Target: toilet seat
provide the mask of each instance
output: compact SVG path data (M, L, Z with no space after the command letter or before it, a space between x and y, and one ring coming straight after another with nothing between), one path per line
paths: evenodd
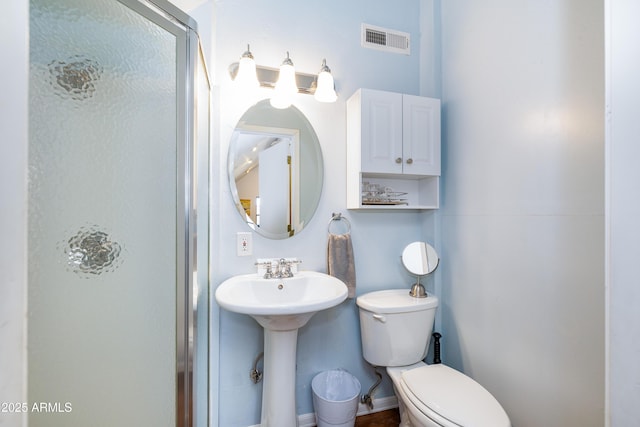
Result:
M417 368L403 371L401 377L401 386L412 405L427 417L438 422L442 425L484 427L510 427L510 421L504 410L495 398L477 382L456 370L441 364L427 365Z

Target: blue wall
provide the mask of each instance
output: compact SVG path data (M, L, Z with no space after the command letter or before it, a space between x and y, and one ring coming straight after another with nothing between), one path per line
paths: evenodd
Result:
M603 9L601 0L556 0L551 2L496 0L450 0L442 1L442 88L444 109L443 202L438 213L442 286L440 312L444 333L443 352L446 362L476 379L501 402L516 427L600 427L604 418L604 156L604 68Z
M345 101L358 88L363 87L415 94L420 94L421 2L417 0L391 2L378 0L344 2L336 0L317 2L244 0L217 2L215 13L215 57L214 72L218 94L217 165L214 172L214 188L221 196L216 206L212 206L214 244L220 253L214 253L212 287L230 276L254 271L253 263L257 257L297 256L302 259L304 269L325 271L327 227L332 212L341 212L351 220L357 273L357 293L390 288L409 287L413 280L403 271L399 257L404 246L413 241L430 237L424 224L431 214L410 212L394 213L346 212L346 152ZM283 241L268 240L254 234L254 257L238 258L235 254L235 232L249 230L234 209L226 178L226 160L230 134L241 113L256 101L270 94L264 89L252 99L239 99L232 95L226 70L244 51L248 42L258 64L277 68L288 50L298 71L316 74L324 57L335 76L339 99L335 104L320 104L301 94L295 104L309 119L317 133L323 150L325 173L323 194L315 217L299 235ZM359 378L365 391L376 380L371 367L362 359L357 308L353 300L349 300L338 307L319 313L299 332L297 370L297 413L304 414L313 412L310 384L315 373L332 368L345 368ZM214 328L219 323L219 425L226 427L247 426L260 423L261 385L253 385L248 376L255 357L263 348L261 327L250 317L219 310L214 303L213 318ZM366 49L360 46L360 27L362 22L411 33L411 56ZM377 398L394 395L387 378L376 394ZM216 351L216 342L212 342L212 351Z

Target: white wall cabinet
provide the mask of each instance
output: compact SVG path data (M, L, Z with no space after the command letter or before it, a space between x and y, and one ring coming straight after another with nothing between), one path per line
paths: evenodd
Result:
M440 100L436 99L369 89L358 89L347 102L347 209L438 209L440 164Z

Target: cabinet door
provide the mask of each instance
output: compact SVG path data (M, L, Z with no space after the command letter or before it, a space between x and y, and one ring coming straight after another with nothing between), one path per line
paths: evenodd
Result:
M361 94L362 122L362 151L361 166L362 172L387 173L402 173L402 140L403 136L402 125L402 94L363 89Z
M403 151L402 155L403 163L403 173L419 175L440 175L440 99L403 95Z

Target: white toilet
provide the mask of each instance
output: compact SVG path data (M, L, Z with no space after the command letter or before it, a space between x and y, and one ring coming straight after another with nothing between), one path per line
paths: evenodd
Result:
M423 362L428 350L438 299L430 294L420 298L412 297L406 288L367 293L357 298L359 308L363 355L370 364L387 368L387 372L392 380L399 405L401 418L401 427L511 427L510 421L506 413L496 399L477 382L456 370L441 364L428 365Z

